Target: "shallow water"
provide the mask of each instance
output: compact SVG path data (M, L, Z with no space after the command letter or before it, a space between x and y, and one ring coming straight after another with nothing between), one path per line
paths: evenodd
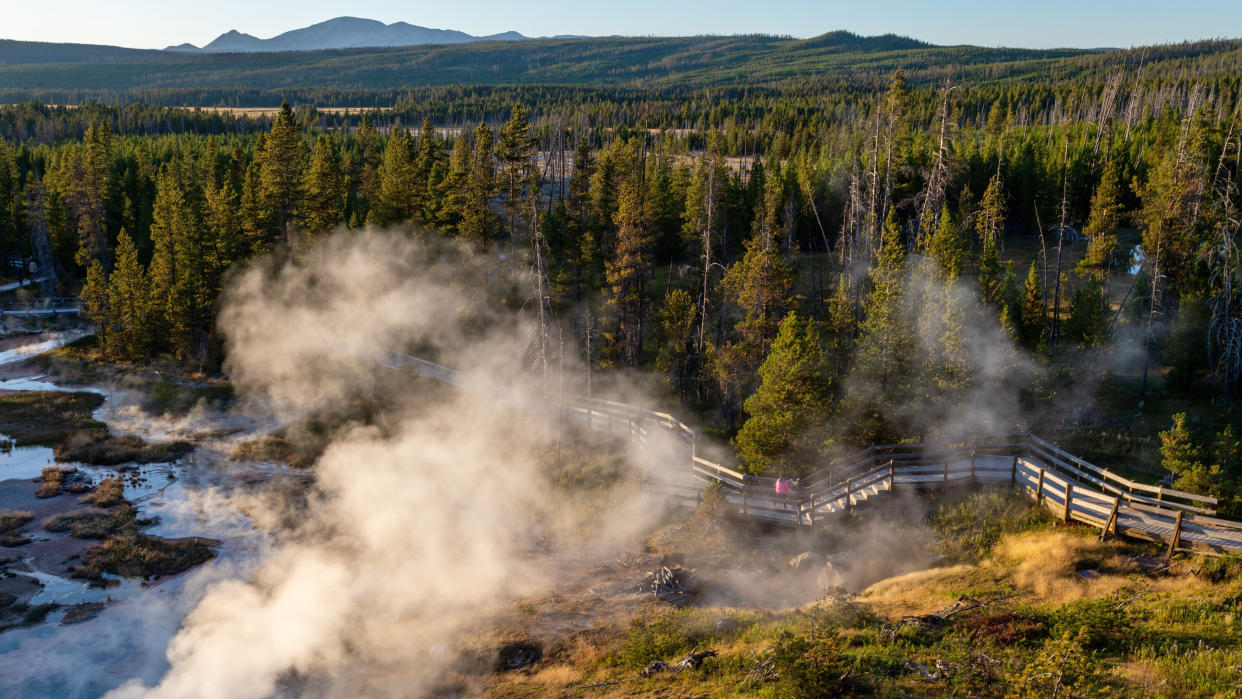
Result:
M54 452L52 448L40 446L12 446L7 450L0 450L0 481L14 479L32 479L40 476L44 467L55 464ZM7 442L11 443L11 439L6 435L0 435L0 443Z
M168 668L167 648L188 613L198 604L209 585L220 580L249 576L269 541L223 492L238 469L235 464L229 474L192 455L181 461L107 468L68 463L95 483L119 472L123 479L125 497L135 504L141 518L156 518L156 524L143 530L147 534L172 538L198 536L219 540L215 559L180 575L144 585L140 580L120 580L118 585L105 590L41 571L23 573L45 584L31 602L69 604L104 601L108 606L97 616L72 625L61 625L65 612L59 609L38 626L0 633L0 696L29 697L99 697L134 678L153 685ZM45 466L56 463L52 449L44 447L14 447L6 453L0 452L0 480L37 478ZM95 415L106 421L114 409L110 404L114 397L102 389L63 388L40 377L0 381L0 389L38 391L90 390L110 398ZM0 364L17 361L72 341L71 335L0 353ZM241 470L271 472L271 464L242 465Z

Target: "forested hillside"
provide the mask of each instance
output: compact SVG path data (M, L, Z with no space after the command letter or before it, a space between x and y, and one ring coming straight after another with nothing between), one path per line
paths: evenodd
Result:
M12 41L0 45L0 101L15 102L35 98L53 102L79 102L88 97L139 98L171 104L246 106L279 105L281 90L400 90L413 86L482 85L560 85L667 88L691 85L697 88L792 84L869 90L881 87L893 70L901 66L913 85L939 84L947 79L973 86L990 85L1009 80L1055 82L1101 79L1114 69L1146 70L1146 74L1236 76L1242 53L1234 40L1108 51L1007 49L966 46L939 47L896 36L860 37L843 31L804 40L767 36L637 37L562 39L300 52L191 55L171 52L136 52L128 60L88 60L69 50L59 64L46 62L45 46ZM392 106L378 95L363 101L316 98L320 106Z
M1239 111L1235 45L1216 43L1066 57L1019 55L999 64L970 63L979 49L963 49L963 63L929 62L934 48L873 46L873 62L837 80L723 88L449 87L331 93L301 85L290 93L303 105L255 118L136 104L53 107L34 103L0 108L0 240L8 253L55 268L60 295L80 291L108 359L139 362L162 355L211 372L224 360L214 318L228 270L273 251L293 255L332 230L395 226L521 261L536 299L497 301L543 310L593 370L647 369L719 436L733 440L743 469L797 476L824 454L874 443L1025 429L1060 430L1086 456L1124 457L1125 468L1153 475L1172 468L1181 487L1214 493L1232 511L1240 469L1232 408L1242 386L1242 299L1238 299ZM576 49L573 64L548 63L540 74L627 84L695 75L727 85L741 68L713 68L712 41L750 59L753 80L797 75L802 54L820 71L842 44L741 37L595 44L603 52L654 51L635 73L614 74ZM206 58L261 63L281 72L293 61L352 61L361 54ZM330 96L392 107L349 114L314 109ZM465 75L438 67L428 74L448 83ZM442 57L441 48L384 55ZM529 79L529 67L517 66L511 80ZM571 46L550 42L548 56ZM181 72L172 85L198 80Z

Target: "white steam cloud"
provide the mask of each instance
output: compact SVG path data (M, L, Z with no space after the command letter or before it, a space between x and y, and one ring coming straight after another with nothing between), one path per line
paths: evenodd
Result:
M532 331L514 315L487 314L489 292L520 293L521 286L502 272L501 264L476 258L462 265L460 250L438 251L398 233L341 233L320 243L298 261L250 269L234 280L220 319L230 348L228 371L254 405L264 405L285 421L348 415L351 405L379 398L388 410L340 431L315 465L316 486L294 518L302 523L282 536L251 579L219 582L210 589L168 648L171 669L154 688L134 681L115 692L115 696L247 698L289 691L304 696L415 696L430 693L462 659L454 650L466 628L486 623L489 614L546 585L558 566L555 551L588 551L601 542L582 543L572 509L549 483L537 453L551 443L556 431L538 404L525 407L415 379L374 363L389 350L411 351L472 372L497 384L518 384ZM642 517L628 516L633 532L644 523Z

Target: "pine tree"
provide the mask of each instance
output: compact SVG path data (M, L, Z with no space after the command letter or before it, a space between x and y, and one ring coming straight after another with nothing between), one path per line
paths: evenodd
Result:
M148 355L150 346L150 320L149 313L151 296L145 271L140 262L137 248L128 234L123 228L118 237L116 252L116 263L110 279L110 312L112 325L116 328L117 340L115 347L115 356L122 359L139 360Z
M1120 200L1121 190L1120 179L1115 162L1110 161L1103 172L1099 185L1092 197L1088 221L1083 231L1089 240L1086 254L1076 267L1078 274L1086 276L1106 271L1117 242L1116 229L1120 226L1122 207Z
M4 139L0 138L0 250L17 251L24 248L19 234L20 228L19 224L22 205L22 183L16 165L14 150Z
M303 197L300 213L302 231L312 236L325 232L342 222L345 193L340 160L335 144L325 135L320 135L317 140L309 169L302 187Z
M506 195L505 202L510 236L515 236L520 227L518 216L525 199L523 188L530 179L532 169L530 160L534 152L535 145L531 135L531 129L525 109L520 105L514 105L510 119L501 128L497 157L500 167L502 180Z
M94 259L90 263L80 297L83 310L96 326L96 334L100 344L106 354L113 343L113 329L111 324L109 291L107 275L100 260Z
M1032 261L1025 280L1023 298L1020 310L1019 338L1022 345L1028 349L1034 350L1039 348L1047 338L1047 317L1041 278L1036 262Z
M380 194L380 167L382 160L380 138L369 117L364 116L354 139L357 156L356 173L352 173L356 189L357 207L356 214L358 223L368 220L370 209L378 204Z
M856 445L894 442L910 436L905 412L912 393L914 374L914 349L906 318L905 291L907 264L895 213L890 213L885 225L881 248L871 272L872 288L864 302L864 315L855 352L855 368L850 378L858 384L860 390L847 392L838 408L837 440Z
M755 235L746 244L746 252L740 261L731 266L722 282L727 294L743 310L743 317L735 326L739 339L739 347L752 369L758 366L776 335L780 322L788 312L792 303L793 271L778 252L772 229L762 225Z
M474 145L470 155L469 168L462 196L459 230L464 237L475 240L484 247L493 237L496 225L496 217L489 204L496 193L495 174L495 165L493 155L494 138L492 130L483 122L474 131Z
M1107 299L1100 284L1090 281L1075 290L1071 300L1069 312L1064 331L1070 340L1083 347L1095 347L1103 344L1107 339L1108 310Z
M370 222L380 226L390 226L410 219L414 213L417 193L416 167L412 140L405 129L395 128L386 146L379 175L379 198L370 213Z
M1172 415L1173 423L1169 429L1159 433L1162 466L1176 476L1175 486L1180 489L1184 488L1194 492L1206 492L1210 486L1211 476L1204 452L1185 412Z
M928 252L938 265L939 273L945 281L951 283L957 280L961 273L965 252L964 242L958 232L956 226L946 204L941 210L938 224L927 245Z
M631 179L623 184L619 198L619 205L613 221L617 229L615 257L606 264L606 279L612 290L608 301L617 319L617 343L622 361L630 365L636 365L642 342L643 298L643 287L650 268L649 248L650 240L644 225L644 215L641 189L637 180Z
M979 263L978 278L982 297L986 303L995 304L999 302L1001 285L1001 270L999 258L1000 237L1003 233L1006 214L1002 184L998 173L991 178L982 200L977 222L977 230L982 242L982 253Z
M296 222L296 216L302 197L302 191L308 154L306 144L302 137L301 128L289 104L286 100L275 118L261 155L260 188L266 207L273 215L271 235L291 238Z
M436 220L440 207L437 195L438 179L443 176L443 164L444 156L442 146L430 118L424 118L418 145L415 176L417 191L416 199L422 202L420 214L423 221L432 222Z
M274 215L263 194L261 157L256 157L247 168L241 188L239 225L246 241L244 258L261 256L271 251L274 247L275 239L272 233L275 226ZM260 134L260 142L255 146L261 154L265 137Z
M672 289L666 293L660 308L658 322L659 349L654 368L664 377L667 384L676 390L679 397L684 400L691 371L691 359L694 352L693 345L693 331L696 319L696 310L693 298L685 289Z
M825 333L825 370L838 386L852 362L858 324L855 309L855 305L846 275L839 276L835 291L828 303Z
M78 226L79 243L74 262L83 267L88 267L93 259L102 261L105 274L111 263L108 254L108 235L107 224L108 204L114 184L112 169L113 138L107 123L97 122L86 131L83 149L79 156L73 179L73 195L71 199Z
M821 438L817 429L823 426L831 395L831 384L824 372L824 350L819 332L811 321L802 322L792 310L780 324L778 333L758 372L760 381L757 391L744 402L744 409L749 417L738 432L734 443L748 473L799 476L813 470L816 447Z

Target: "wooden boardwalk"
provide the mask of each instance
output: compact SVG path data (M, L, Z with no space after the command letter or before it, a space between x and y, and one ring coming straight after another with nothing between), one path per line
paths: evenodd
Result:
M776 494L774 479L748 475L700 457L697 448L699 434L671 414L596 398L580 397L565 407L565 420L632 440L646 454L647 464L641 477L644 493L675 505L694 506L700 502L708 485L716 484L738 515L790 527L811 526L899 489L919 493L954 485L991 485L1020 489L1064 521L1082 522L1101 529L1101 537L1116 534L1168 544L1168 554L1184 551L1213 555L1242 552L1242 523L1214 518L1215 498L1132 481L1076 457L1031 433L943 442L874 446L837 461L799 480L791 495ZM376 361L385 366L411 372L495 397L499 387L426 360L393 352Z

